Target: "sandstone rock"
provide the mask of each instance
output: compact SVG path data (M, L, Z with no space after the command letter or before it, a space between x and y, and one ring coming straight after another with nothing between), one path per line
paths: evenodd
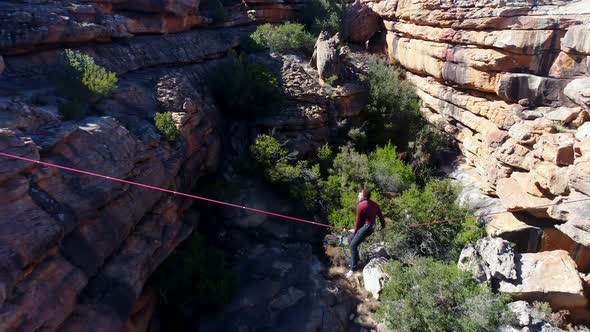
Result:
M565 87L563 91L566 96L571 100L577 104L588 109L590 108L590 78L580 78L570 81Z
M590 122L587 122L583 124L577 129L575 136L578 140L582 140L588 137L590 137Z
M534 146L534 155L539 158L553 163L556 165L568 165L573 164L574 158L573 145L575 141L573 133L561 133L553 134L545 133L539 137L538 141Z
M590 54L590 24L583 24L581 25L573 26L568 29L565 34L561 41L561 47L565 52L572 53L577 53Z
M590 224L588 224L590 212L588 201L590 196L577 192L572 192L569 196L556 198L553 202L554 204L548 211L552 218L563 221L568 221L564 224L558 225L556 227L573 238L576 237L576 242L581 243L582 245L590 247L590 238L588 238L590 230ZM578 227L578 230L573 229Z
M577 118L572 121L571 126L575 127L573 128L578 128L584 124L586 122L590 121L590 114L587 110L583 110L578 114Z
M568 177L569 175L569 186L575 190L590 196L590 176L589 178L590 170L590 161L583 161L569 168Z
M588 137L580 141L575 142L574 145L575 163L581 162L584 161L590 161L590 137Z
M553 163L543 162L537 165L531 172L531 179L534 185L540 190L541 196L546 196L545 193L548 192L554 195L560 195L567 194L569 188L568 183L569 179L568 172L568 168L555 166Z
M159 0L155 1L151 0L125 0L120 3L121 8L132 10L146 12L163 13L168 13L180 16L185 16L196 13L198 10L200 0Z
M507 73L500 77L497 85L496 94L507 101L516 102L524 98L528 99L535 105L550 105L555 102L559 101L559 93L563 88L563 84L560 80L552 79L545 77L528 74L512 73Z
M543 236L543 230L537 227L525 223L519 220L510 213L504 213L491 216L489 221L486 224L486 231L489 236L498 237L516 244L515 249L519 252L537 252L541 245L541 240Z
M502 202L505 207L510 210L518 210L522 209L534 216L542 218L547 216L547 205L551 203L551 200L546 198L536 197L529 194L521 187L515 179L509 178L506 178L498 180L496 191Z
M516 256L517 280L501 280L499 286L499 291L510 294L513 298L528 301L544 301L549 303L554 310L583 307L589 302L584 296L582 282L577 272L576 265L566 251L560 250L536 253L520 254Z
M508 242L500 238L492 238L489 237L478 240L475 246L476 250L488 266L490 270L492 277L499 279L516 279L516 274L514 256L514 251Z
M458 262L458 268L463 271L470 272L473 276L478 282L487 282L491 280L491 274L489 269L487 265L483 262L476 249L472 246L468 246L461 251L460 256Z
M528 325L532 322L531 311L531 306L525 301L515 301L517 302L512 302L508 304L508 308L516 317L519 326L523 327Z
M310 65L318 70L320 81L322 82L326 79L334 76L338 77L340 73L341 55L338 47L340 43L340 38L338 34L331 37L323 30L318 37L314 48L314 52L310 61Z
M356 43L363 43L369 40L379 29L379 16L367 6L360 2L355 2L354 4L345 8L342 19L342 40L349 41Z
M364 267L362 272L363 276L364 288L369 292L370 292L373 298L378 299L381 291L385 283L389 278L384 269L387 262L387 260L383 258L373 258Z
M555 110L546 114L545 117L550 120L555 121L559 121L565 124L569 124L571 122L577 117L581 110L580 108L579 108L560 107Z

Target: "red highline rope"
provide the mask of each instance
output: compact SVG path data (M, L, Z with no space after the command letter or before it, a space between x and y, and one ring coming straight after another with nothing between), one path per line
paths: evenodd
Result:
M163 188L126 180L114 177L59 165L19 156L6 153L0 152L0 156L16 159L73 172L101 178L113 181L137 186L145 188L173 194L232 207L282 218L338 230L345 231L345 228L321 223L304 219L289 216L268 211L235 204L199 196L171 190ZM466 218L463 217L441 220L420 224L411 224L406 226L411 228L415 227L432 225L458 221ZM521 208L499 211L483 215L487 216L505 213L523 211L529 209L536 208L549 207L557 203L549 204L525 208ZM575 200L559 203L566 204L590 200L590 198Z

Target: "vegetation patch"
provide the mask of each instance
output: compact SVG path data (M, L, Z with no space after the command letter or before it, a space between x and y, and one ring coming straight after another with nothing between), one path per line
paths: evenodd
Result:
M287 53L295 51L312 51L316 40L312 35L305 31L302 24L288 22L278 25L273 25L268 23L257 27L257 30L250 36L254 43L262 48L281 53Z
M428 258L417 258L406 264L396 261L391 261L386 268L388 274L393 276L384 286L378 316L388 324L394 331L463 331L467 332L496 331L499 325L511 321L513 317L505 305L510 301L508 296L494 294L488 286L479 284L474 280L470 274L460 271L454 264L447 264Z
M231 55L229 60L218 65L211 73L208 77L208 85L215 100L222 112L235 115L241 117L249 117L266 113L271 111L278 105L282 98L278 79L275 73L266 65L259 63L251 63L244 54L240 56Z
M59 109L63 117L67 120L80 118L85 115L85 111L89 103L107 95L117 88L117 77L115 73L109 71L95 63L94 59L90 56L74 50L66 49L62 55L60 62L60 70L55 76L55 83L58 93L69 100L69 101L61 105Z
M177 127L172 117L172 112L166 112L164 113L156 113L154 118L156 127L161 134L169 141L174 141L180 136L180 131Z
M326 31L332 35L339 31L340 32L342 15L345 4L343 1L333 0L312 0L306 2L305 7L301 10L299 18L304 24L307 30L316 36L322 31Z

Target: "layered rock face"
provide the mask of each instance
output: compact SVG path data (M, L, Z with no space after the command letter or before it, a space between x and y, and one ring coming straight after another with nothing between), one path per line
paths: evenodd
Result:
M231 26L283 20L292 16L298 4L294 2L238 4L226 7L226 21L214 23L207 12L199 12L199 0L160 0L154 1L43 1L32 4L0 1L0 151L183 192L190 192L202 175L216 170L220 155L219 115L202 82L223 55L238 45L241 38L253 31L252 27L237 28ZM153 311L154 292L142 292L149 276L177 245L189 235L200 215L186 213L192 201L176 196L2 157L0 164L0 207L3 212L0 218L0 331L60 330L64 331L144 329L147 323L141 313ZM66 47L75 48L93 56L97 63L118 75L118 90L90 106L90 116L74 121L63 121L58 111L60 100L50 83L60 53ZM174 142L169 142L158 133L153 123L155 112L170 112L182 136ZM191 29L211 25L222 29Z

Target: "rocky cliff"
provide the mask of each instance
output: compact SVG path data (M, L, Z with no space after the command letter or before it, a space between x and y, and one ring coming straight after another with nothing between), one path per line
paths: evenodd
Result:
M293 14L296 3L239 3L226 7L224 23L214 24L208 13L199 11L199 1L58 1L22 2L0 1L0 151L190 193L200 176L217 169L220 152L219 114L207 93L203 92L202 81L221 56L239 44L240 38L251 32L252 28L235 26L260 22L284 20ZM199 216L185 213L192 202L183 198L10 159L2 158L0 165L1 210L0 229L0 331L62 330L67 331L98 330L119 331L131 314L145 306L145 296L138 300L148 278L165 257L190 233ZM66 47L78 49L93 56L97 63L118 74L119 82L116 92L91 106L91 116L75 121L62 121L58 111L59 100L49 80L57 69L58 53ZM160 136L153 124L154 113L171 111L181 132L181 138L172 144Z
M492 215L486 218L489 233L516 242L524 252L548 251L560 249L568 251L579 272L590 273L590 170L590 2L585 0L576 1L530 0L526 1L362 0L347 10L344 21L365 31L361 33L349 33L349 41L368 42L371 47L384 51L392 64L400 65L408 71L407 78L416 85L424 117L450 134L458 141L469 173L477 180L479 189L488 195L499 198L499 204L488 205L487 212L510 209L520 213ZM551 283L548 276L533 276L540 282ZM588 301L582 301L578 307L584 307Z

